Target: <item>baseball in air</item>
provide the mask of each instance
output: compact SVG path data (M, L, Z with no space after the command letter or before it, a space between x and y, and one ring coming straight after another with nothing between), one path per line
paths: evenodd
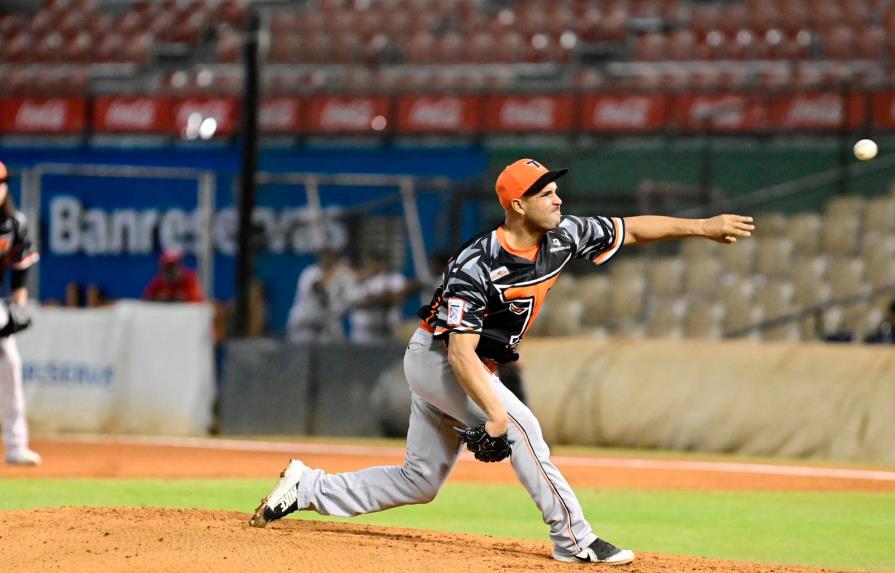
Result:
M854 144L853 151L855 157L860 160L865 161L875 158L878 152L878 146L873 140L867 139L861 139Z

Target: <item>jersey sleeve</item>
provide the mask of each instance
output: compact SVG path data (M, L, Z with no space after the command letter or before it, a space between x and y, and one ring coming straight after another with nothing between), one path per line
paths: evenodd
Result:
M617 217L584 217L568 216L563 219L562 226L571 236L575 245L575 257L590 260L597 265L605 263L617 253L624 239L624 219Z
M29 268L39 261L39 256L36 250L34 250L30 237L26 218L24 214L20 212L15 212L16 226L16 231L14 239L11 265L13 270L24 270Z
M436 336L452 333L481 333L483 326L484 316L488 298L488 268L481 251L470 253L463 253L449 270L440 307L435 332Z

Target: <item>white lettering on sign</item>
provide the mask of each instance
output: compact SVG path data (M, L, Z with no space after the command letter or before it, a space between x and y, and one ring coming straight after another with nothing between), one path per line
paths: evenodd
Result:
M409 114L409 121L415 127L449 129L454 129L460 127L463 121L463 105L460 100L451 98L442 98L435 100L417 100L413 102Z
M549 129L553 127L556 108L554 100L542 97L525 100L507 100L500 109L500 116L501 122L504 126L518 128L528 128Z
M293 128L296 124L298 113L298 104L296 101L287 99L277 99L263 102L259 109L259 122L262 128L268 130L288 130Z
M18 108L15 119L15 126L20 129L41 130L49 130L56 131L64 128L67 114L67 106L65 100L52 100L44 102L33 102L25 99Z
M599 101L594 108L593 117L593 123L598 126L605 126L639 128L646 126L649 118L650 99L645 97L630 97L622 99L607 99Z
M320 117L321 126L326 129L340 129L363 130L369 129L374 113L373 101L361 99L347 101L327 101L324 105Z
M106 110L104 119L107 127L118 129L136 129L145 130L153 128L156 124L157 106L156 102L150 98L133 101L112 100Z
M49 248L52 253L59 255L85 254L89 255L144 254L152 253L156 245L162 249L173 249L185 252L196 252L199 239L197 212L178 208L141 210L132 208L113 209L87 208L80 199L69 196L57 196L50 201ZM319 248L315 235L310 211L305 207L274 209L267 207L258 207L253 214L253 220L261 230L265 248L276 253L311 253ZM232 255L236 254L237 218L235 209L230 207L216 213L212 222L212 240L216 249L223 254ZM348 230L339 217L341 207L324 208L323 230L325 244L338 250L348 245Z
M791 104L786 119L786 123L800 125L804 124L836 126L842 122L843 107L839 96L830 95L817 98L796 98Z

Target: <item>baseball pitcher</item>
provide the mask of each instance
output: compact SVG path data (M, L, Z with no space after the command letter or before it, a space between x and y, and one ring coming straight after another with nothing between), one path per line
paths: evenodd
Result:
M683 237L700 237L731 244L753 231L752 218L725 214L708 219L684 219L654 216L624 218L563 216L556 181L567 173L566 168L552 171L533 159L521 159L505 168L496 182L496 192L506 214L504 223L469 240L449 262L431 303L420 309L421 323L409 342L404 359L405 374L413 396L405 459L403 466L369 468L358 472L330 474L293 459L281 474L281 480L257 508L249 524L259 528L296 510L312 510L324 515L355 516L403 505L431 502L450 473L464 444L483 462L496 462L508 457L521 483L528 491L550 529L554 560L620 565L634 561L634 552L616 547L593 532L571 487L551 460L536 416L493 375L499 364L516 361L518 344L536 319L547 294L567 263L574 258L585 258L600 266L608 261L624 246Z
M31 321L25 309L28 297L26 282L28 270L39 258L36 252L32 250L24 215L16 210L9 192L7 167L0 161L0 281L7 269L11 269L9 299L0 300L0 423L2 427L6 463L20 465L38 465L42 457L28 447L28 433L22 379L21 359L13 335L31 325Z

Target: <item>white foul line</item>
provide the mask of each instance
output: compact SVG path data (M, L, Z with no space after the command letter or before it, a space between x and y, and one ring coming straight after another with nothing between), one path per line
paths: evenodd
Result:
M677 471L693 471L825 478L895 482L895 471L856 469L751 463L625 458L610 458L575 456L552 456L552 461L558 465L602 468ZM118 443L151 446L214 449L236 451L302 454L360 456L403 456L405 452L403 447L340 444L300 443L204 438L140 436L66 435L58 436L56 440L89 444L111 444ZM462 459L473 460L471 454L464 452Z

